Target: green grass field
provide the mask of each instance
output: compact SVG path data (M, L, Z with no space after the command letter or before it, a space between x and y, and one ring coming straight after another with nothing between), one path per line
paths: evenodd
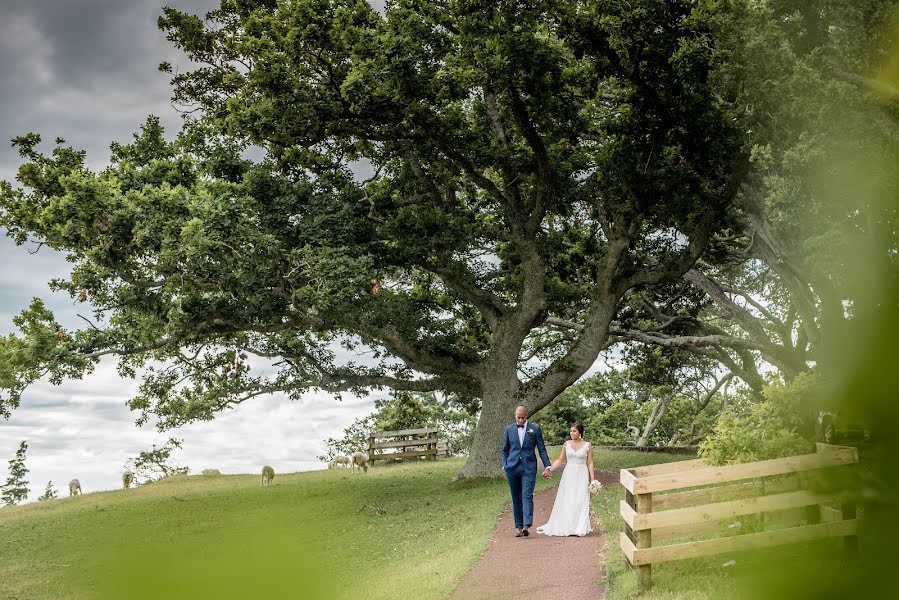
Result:
M327 598L439 599L445 597L486 548L498 515L509 498L505 481L452 481L464 458L372 468L364 475L342 470L277 475L273 487L260 488L258 475L176 477L136 489L98 493L0 509L0 600L76 599ZM737 555L735 568L720 567L730 556L670 563L654 567L654 590L644 597L664 599L735 597L734 583L745 582L772 560L796 561L810 549L806 544L775 552ZM636 579L617 546L622 523L617 506L625 491L614 485L593 497L593 505L607 536L608 599L635 597ZM609 470L692 458L688 456L599 450L596 457L597 468ZM549 482L538 479L538 490L558 483L558 477ZM557 457L560 448L550 448L551 458Z
M258 476L176 477L136 489L92 494L0 510L0 599L174 598L443 598L482 553L508 494L505 481L453 482L463 459L448 460L375 468L363 475L344 470L278 475L271 487L261 488Z
M0 599L185 598L307 597L362 598L444 598L485 549L497 517L509 497L505 481L452 481L464 459L453 459L374 468L364 475L342 470L277 475L273 486L261 489L258 476L176 477L136 489L98 493L0 509ZM622 452L598 452L597 467L612 470L671 458L663 455ZM557 477L551 482L539 481L539 490L559 482ZM560 448L548 449L554 459Z

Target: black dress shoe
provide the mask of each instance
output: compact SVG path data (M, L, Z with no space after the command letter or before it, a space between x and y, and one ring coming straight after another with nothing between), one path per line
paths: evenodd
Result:
M529 536L529 532L528 529L523 529L522 532L522 536L526 537Z
M528 534L524 532L524 530L519 529L515 535L515 537L522 537Z

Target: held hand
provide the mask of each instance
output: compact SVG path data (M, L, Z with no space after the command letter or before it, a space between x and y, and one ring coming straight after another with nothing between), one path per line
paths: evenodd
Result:
M543 474L544 479L551 479L552 475L552 470L548 467L544 469Z

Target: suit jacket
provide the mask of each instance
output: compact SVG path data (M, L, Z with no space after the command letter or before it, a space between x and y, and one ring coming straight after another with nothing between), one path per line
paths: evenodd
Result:
M503 469L513 469L519 465L527 471L536 472L537 462L535 448L538 452L545 468L552 464L546 451L540 427L533 423L527 421L523 445L519 441L517 425L512 423L505 430L502 451Z

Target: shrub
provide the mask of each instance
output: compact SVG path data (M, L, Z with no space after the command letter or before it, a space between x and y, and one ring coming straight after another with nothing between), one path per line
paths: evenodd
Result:
M126 468L132 471L135 485L143 485L175 475L187 475L190 469L186 466L178 466L170 464L171 454L177 449L181 449L181 440L170 438L163 446L159 448L154 444L151 450L140 452L136 458L130 459L126 462Z
M53 486L52 481L48 481L48 483L43 494L37 499L39 502L57 498L58 496Z
M586 424L589 434L585 434L590 441L597 444L610 444L615 445L620 444L633 443L637 437L629 435L628 426L641 428L644 420L640 413L640 404L632 399L623 398L616 401L603 411L600 412Z
M714 430L700 445L699 455L711 464L725 464L749 462L812 452L815 444L801 435L805 421L804 409L817 384L815 376L811 374L801 374L788 383L775 382L764 388L761 401L755 400L747 394L742 395L720 415Z

